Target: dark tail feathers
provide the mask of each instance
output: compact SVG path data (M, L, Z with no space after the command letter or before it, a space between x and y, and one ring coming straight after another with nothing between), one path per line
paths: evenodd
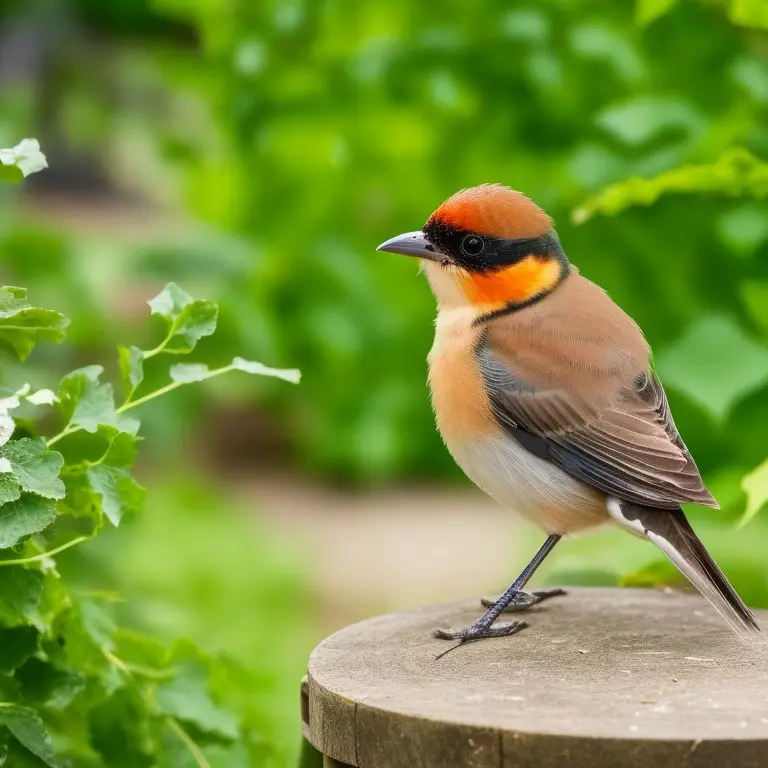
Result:
M734 630L741 634L750 633L761 630L752 613L729 582L727 578L709 554L681 510L659 510L621 502L621 511L627 523L636 530L641 526L645 535L665 554L682 574L688 579L722 616Z

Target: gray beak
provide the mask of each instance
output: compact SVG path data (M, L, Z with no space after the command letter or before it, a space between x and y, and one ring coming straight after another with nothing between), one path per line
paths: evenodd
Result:
M383 251L437 261L441 260L443 257L435 252L434 246L428 241L422 231L415 231L396 236L390 239L378 246L377 251Z

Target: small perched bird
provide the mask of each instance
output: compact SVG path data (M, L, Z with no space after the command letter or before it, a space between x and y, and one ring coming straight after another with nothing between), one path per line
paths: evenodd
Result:
M429 355L429 382L438 429L453 457L469 478L489 496L538 525L549 537L515 582L495 601L486 602L489 611L469 628L437 631L439 637L460 642L514 634L526 625L519 620L493 625L503 610L523 610L562 591L525 593L522 588L561 538L612 521L631 534L651 540L737 632L759 631L755 619L694 532L679 505L691 502L717 507L673 421L663 388L650 363L650 349L639 327L602 289L582 276L567 259L548 215L525 195L501 185L487 184L457 192L432 214L423 229L389 239L377 249L420 258L438 305L434 344Z

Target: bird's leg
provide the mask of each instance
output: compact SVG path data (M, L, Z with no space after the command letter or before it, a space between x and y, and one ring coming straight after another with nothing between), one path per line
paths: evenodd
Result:
M506 613L519 612L525 611L537 604L553 597L566 595L566 591L560 588L556 588L549 590L537 590L529 592L519 591L513 599L504 610ZM481 604L486 608L492 608L499 599L481 598Z
M485 615L469 627L455 631L439 629L435 632L437 638L449 640L458 640L460 644L471 641L492 637L499 637L511 635L526 627L526 623L517 621L507 622L496 627L492 626L498 617L508 606L514 602L536 570L562 537L553 533L547 539L531 561L516 580L496 601L492 603ZM543 597L538 599L534 596L526 596L528 600L528 606L547 598Z

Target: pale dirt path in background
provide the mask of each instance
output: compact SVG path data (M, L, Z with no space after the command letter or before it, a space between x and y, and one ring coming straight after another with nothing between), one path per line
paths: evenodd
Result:
M523 557L514 533L520 528L513 517L477 491L443 487L341 492L297 478L277 475L252 479L242 491L252 503L257 499L259 514L271 532L294 541L298 550L306 553L308 570L320 605L323 631L330 632L371 615L475 595L491 595L503 590L520 569Z

